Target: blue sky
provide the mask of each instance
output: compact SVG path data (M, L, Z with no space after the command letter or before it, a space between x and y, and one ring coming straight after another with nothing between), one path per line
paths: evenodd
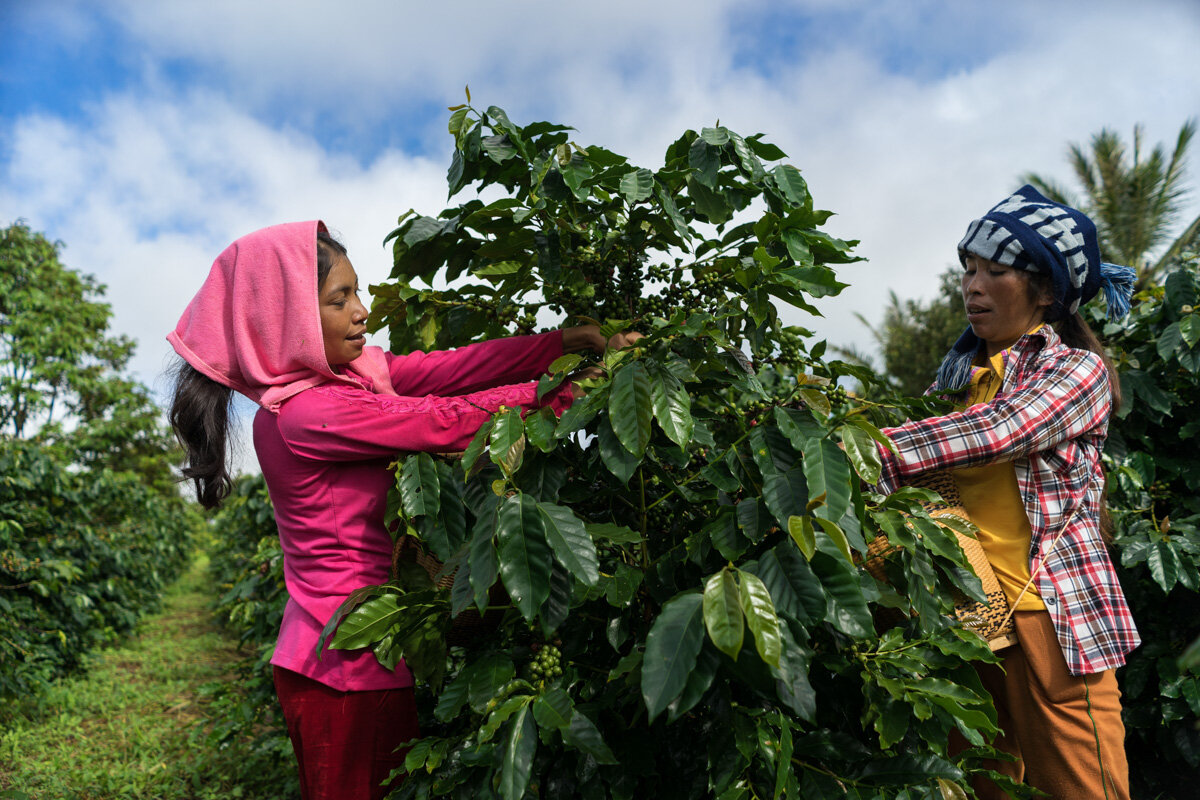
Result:
M1016 187L1017 176L1029 170L1069 180L1065 150L1107 126L1127 137L1140 122L1148 142L1172 142L1183 122L1200 113L1200 4L1187 0L1069 2L917 0L690 0L615 0L603 5L526 0L505 4L472 0L437 5L374 0L349 3L267 0L0 0L6 47L0 53L0 223L22 218L66 244L64 261L108 283L115 328L140 342L134 365L140 379L161 390L160 374L171 353L163 338L225 244L248 231L276 222L321 217L344 237L365 284L385 279L390 263L380 241L404 210L434 213L443 207L451 141L445 132L446 106L461 102L468 83L477 106L502 105L515 120L549 119L575 126L577 142L603 144L651 168L682 130L721 122L744 134L763 132L804 172L818 204L837 213L828 226L833 234L858 240L867 262L844 270L850 290L822 306L825 318L796 320L834 343L872 349L870 334L853 313L877 320L890 289L905 297L930 297L966 223ZM1191 185L1200 189L1199 151L1190 162ZM1200 210L1195 194L1184 211L1190 221Z

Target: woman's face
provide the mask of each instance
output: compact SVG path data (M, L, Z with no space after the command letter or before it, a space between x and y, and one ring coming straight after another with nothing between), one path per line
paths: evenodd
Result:
M1008 348L1033 327L1042 322L1047 309L1052 301L1043 291L1040 295L1031 291L1030 274L1022 270L1018 270L968 254L962 279L962 292L968 320L975 334L986 343L989 357Z
M318 298L325 353L329 364L335 367L349 363L361 355L365 342L367 310L358 297L358 285L357 276L349 260L343 256L335 262L318 294Z

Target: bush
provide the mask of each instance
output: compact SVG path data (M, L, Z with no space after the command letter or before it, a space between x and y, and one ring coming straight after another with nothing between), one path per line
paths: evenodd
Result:
M180 497L165 495L146 487L133 473L78 472L54 462L35 445L18 440L0 438L0 699L8 700L36 693L52 680L82 665L88 652L131 630L141 616L159 608L162 589L181 574L191 555L198 517Z
M1200 460L1196 455L1200 436L1200 417L1196 413L1196 399L1200 391L1200 288L1195 257L1167 276L1164 285L1143 291L1126 323L1109 325L1105 333L1115 353L1125 400L1110 434L1109 499L1117 524L1116 548L1120 558L1120 577L1144 641L1119 673L1124 697L1124 716L1128 731L1127 745L1135 796L1191 797L1200 760L1200 669L1181 666L1179 656L1200 633Z
M233 679L204 687L213 702L206 725L196 736L208 747L222 748L238 747L246 753L238 768L237 784L256 798L295 798L300 795L292 748L274 689L270 662L287 598L283 573L283 557L265 482L260 475L239 477L234 491L212 522L210 577L221 593L214 603L214 612L223 625L237 637L243 657L234 667Z
M995 714L969 661L992 658L986 645L950 617L955 591L978 596L979 588L954 537L920 510L924 491L910 488L885 499L861 490L878 477L878 425L893 419L886 394L869 403L848 395L837 383L847 373L870 385L870 373L824 358L825 343L782 321L776 301L813 314L812 300L842 290L833 267L854 261L852 246L819 230L831 212L816 210L801 174L775 145L719 127L687 132L668 148L661 170L640 169L604 147L573 145L563 126L541 123L520 127L495 106L482 113L464 105L450 116L456 147L448 177L452 196L468 184L493 201L471 200L432 217L405 215L396 230L394 282L373 288L372 328L389 327L393 350L441 346L535 329L540 309L603 321L607 333L635 327L647 335L635 348L607 355L586 396L562 416L501 410L480 432L458 465L420 454L403 459L391 508L402 530L455 570L451 589L440 589L409 563L391 584L359 591L327 629L334 647L372 647L385 665L404 657L424 688L423 737L410 752L401 796L500 797L958 797L986 747L951 756L947 743L954 729L978 746L995 727ZM497 628L463 648L445 646L452 617L491 606L504 611ZM888 586L861 567L870 540L881 535L901 549ZM582 362L565 357L542 384L549 389Z

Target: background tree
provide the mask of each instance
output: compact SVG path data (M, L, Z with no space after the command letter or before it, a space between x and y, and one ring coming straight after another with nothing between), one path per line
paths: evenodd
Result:
M99 300L105 288L92 277L65 268L59 260L61 244L48 241L43 234L33 232L22 222L17 222L0 232L0 420L0 426L22 439L42 425L70 412L76 388L93 380L96 367L118 369L128 361L134 344L126 338L107 335L110 307Z
M1159 280L1187 249L1195 247L1200 231L1200 216L1190 222L1178 236L1169 241L1170 233L1178 221L1181 203L1187 192L1184 184L1187 149L1196 129L1196 120L1189 120L1181 128L1170 155L1160 143L1148 153L1144 151L1142 126L1134 127L1131 150L1113 130L1103 129L1091 139L1090 153L1077 143L1069 146L1069 162L1084 194L1080 197L1053 179L1030 173L1021 180L1031 183L1050 199L1078 208L1093 219L1099 232L1102 259L1131 267L1139 272L1139 289Z
M1180 263L1187 251L1200 243L1200 217L1192 221L1178 236L1169 239L1188 189L1184 184L1186 151L1197 127L1194 120L1184 124L1169 156L1160 143L1147 156L1143 151L1141 126L1135 127L1132 156L1115 132L1104 129L1093 137L1090 154L1077 144L1070 145L1070 161L1085 192L1081 197L1052 179L1029 173L1021 178L1052 199L1083 210L1097 224L1103 260L1135 267L1139 274L1139 289L1147 288ZM904 393L919 394L929 385L944 355L965 326L965 312L958 287L959 267L952 267L942 274L938 295L930 301L901 300L893 292L877 326L858 316L872 332L883 356L883 370Z
M20 221L0 231L0 429L19 439L28 437L53 450L57 461L81 467L135 472L160 491L172 491L171 455L176 447L148 390L123 373L135 349L131 339L110 332L111 307L103 301L105 287L93 277L67 268L59 261L62 247Z
M855 315L871 332L882 354L884 374L901 394L916 396L923 394L930 384L945 355L966 327L965 310L961 292L961 267L951 265L941 275L938 295L931 301L901 300L894 291L889 291L889 301L878 326L874 326L860 314Z
M0 703L33 695L50 681L85 664L88 651L110 643L134 627L141 616L155 608L164 589L192 559L199 516L174 488L168 455L172 446L148 390L122 373L134 349L130 339L109 333L110 310L95 279L64 267L59 260L60 246L19 222L0 231L0 631Z

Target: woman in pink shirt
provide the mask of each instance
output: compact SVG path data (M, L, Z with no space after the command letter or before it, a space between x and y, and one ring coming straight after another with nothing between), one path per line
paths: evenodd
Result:
M535 380L562 353L628 344L626 336L608 342L592 325L471 345L456 350L398 356L364 344L367 310L359 298L357 277L343 247L329 236L322 222L275 225L238 239L217 258L207 279L167 339L182 358L170 417L187 454L183 475L194 482L200 503L210 509L220 504L232 487L226 458L228 411L232 390L260 404L253 427L255 449L272 500L284 554L288 599L273 659L276 686L297 757L304 799L383 797L382 782L404 757L395 748L418 735L411 674L402 662L389 672L367 651L326 650L318 659L317 641L324 624L353 589L387 581L393 543L384 522L386 492L394 479L387 467L399 452L463 450L483 422L502 406L562 410L571 404L573 385L567 384L538 401Z

